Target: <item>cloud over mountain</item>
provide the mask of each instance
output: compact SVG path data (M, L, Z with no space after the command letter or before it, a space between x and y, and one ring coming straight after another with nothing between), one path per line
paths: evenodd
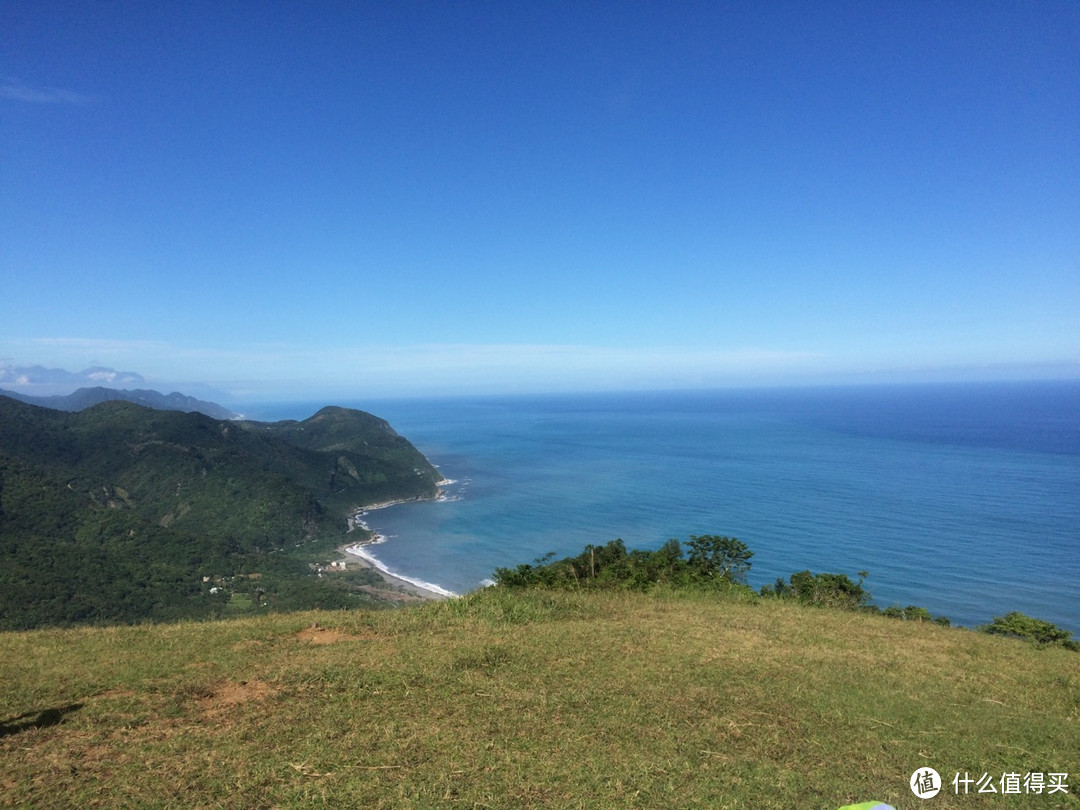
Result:
M41 365L21 366L0 362L0 386L36 395L66 394L82 387L93 386L116 387L145 384L144 378L136 372L120 371L106 367L91 367L79 372L72 372L57 368L47 368Z

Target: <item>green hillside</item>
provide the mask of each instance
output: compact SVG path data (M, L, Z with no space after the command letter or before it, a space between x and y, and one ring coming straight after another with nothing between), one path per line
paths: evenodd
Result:
M420 808L724 808L831 810L851 802L878 798L898 808L1079 808L1080 675L1076 653L960 629L772 599L735 599L695 590L610 591L492 588L466 597L397 611L349 611L276 614L218 622L0 633L0 805L21 807ZM935 767L947 784L934 800L917 799L907 785L913 771ZM1002 778L1043 775L1043 792L1003 795ZM992 780L998 793L954 795L955 774ZM1048 791L1062 773L1067 791Z
M344 540L351 508L386 500L434 497L439 474L416 449L381 419L359 411L328 407L304 422L258 423L215 420L198 413L152 410L123 401L107 402L77 413L49 410L0 397L0 628L20 628L48 624L127 621L220 615L244 608L336 607L355 603L357 598L340 576L333 583L317 582L307 564Z

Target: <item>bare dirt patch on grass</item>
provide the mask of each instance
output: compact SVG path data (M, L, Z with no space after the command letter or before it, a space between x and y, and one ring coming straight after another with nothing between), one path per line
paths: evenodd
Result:
M323 627L315 623L294 634L297 639L308 644L319 645L327 645L342 642L352 642L372 640L375 636L369 635L361 635L348 633L336 628Z
M261 680L233 682L228 681L207 689L204 693L197 698L197 702L204 714L211 717L225 713L236 707L253 702L261 701L271 696L278 691L275 687Z

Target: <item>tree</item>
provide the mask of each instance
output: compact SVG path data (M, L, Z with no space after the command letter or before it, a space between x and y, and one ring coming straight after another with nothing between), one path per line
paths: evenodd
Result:
M718 578L730 582L744 584L751 565L749 561L753 554L745 544L735 538L711 535L699 536L692 535L686 545L689 551L687 562L689 567L694 574L702 578Z
M675 579L677 575L684 566L683 550L679 540L671 538L664 545L653 553L654 564L658 571L658 576L670 581Z

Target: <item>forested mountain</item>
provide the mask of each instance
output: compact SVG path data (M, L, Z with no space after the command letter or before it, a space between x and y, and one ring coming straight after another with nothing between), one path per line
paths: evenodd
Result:
M259 601L282 606L337 605L341 596L295 580L307 576L308 566L295 555L295 549L342 541L351 507L388 500L434 497L439 474L407 440L397 434L385 421L360 411L329 407L301 422L262 423L214 420L200 413L154 410L121 401L106 402L77 413L49 410L0 396L0 629L41 624L154 619L215 614L226 606L227 588L211 593L209 584L240 575L262 578Z
M157 391L143 389L125 390L96 386L80 388L72 393L64 395L32 396L0 388L0 396L7 396L29 404L66 411L79 411L103 402L117 400L131 402L159 410L196 411L217 419L234 419L239 415L220 405L176 392L166 395Z

